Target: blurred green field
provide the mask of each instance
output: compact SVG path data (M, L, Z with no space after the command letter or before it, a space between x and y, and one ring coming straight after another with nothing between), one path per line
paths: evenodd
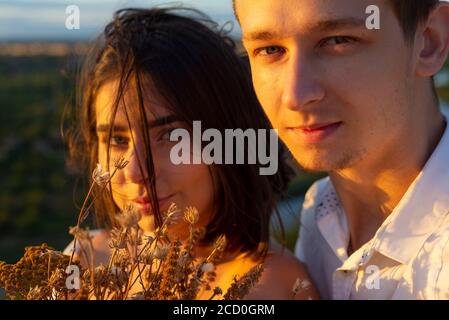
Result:
M67 229L76 222L77 209L85 190L81 184L75 189L77 182L74 175L67 171L65 165L66 149L62 141L60 130L61 118L65 105L72 102L75 87L74 80L76 56L5 56L0 54L0 117L2 125L0 127L0 259L10 263L16 261L23 253L23 247L30 245L35 245L45 242L58 249L62 249L70 240ZM289 196L300 200L291 202L297 205L310 184L320 176L300 174L290 187ZM297 234L297 208L292 207L286 218L286 240L289 247L293 247ZM439 94L445 101L449 100L449 90L447 82L442 79Z
M73 224L76 213L76 205L73 194L75 179L65 169L65 150L60 133L60 120L65 104L69 102L74 88L73 83L66 74L70 69L70 60L65 57L36 56L30 57L16 57L0 56L0 117L1 121L0 134L0 260L12 262L22 255L23 246L47 242L51 245L61 249L69 240L66 229Z

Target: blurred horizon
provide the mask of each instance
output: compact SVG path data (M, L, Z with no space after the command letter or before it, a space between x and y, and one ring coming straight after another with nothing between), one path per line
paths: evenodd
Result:
M0 42L73 42L93 40L112 18L114 12L119 9L129 7L151 7L161 5L167 5L180 6L198 9L209 16L213 20L222 25L229 21L233 23L232 35L237 38L240 34L240 29L233 14L231 0L216 0L212 1L202 0L184 0L180 1L152 0L0 0ZM70 30L66 28L65 23L67 17L66 8L71 5L79 6L80 13L80 29Z

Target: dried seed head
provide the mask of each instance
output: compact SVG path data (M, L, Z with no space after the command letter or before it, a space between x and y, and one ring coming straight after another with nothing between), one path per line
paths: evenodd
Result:
M165 215L165 219L164 224L166 224L167 225L173 223L180 211L178 209L175 203L171 203L171 204L167 210Z
M102 165L98 163L96 168L95 168L93 172L92 177L96 184L100 186L101 187L105 186L109 181L110 179L110 173L107 171L103 171Z
M126 160L122 157L120 158L119 158L115 160L114 161L114 165L116 169L121 170L125 168L129 163L130 162Z
M294 296L295 296L300 292L310 287L311 285L310 281L306 280L308 279L302 280L299 278L297 278L294 284L292 291Z
M88 228L84 229L77 226L73 227L70 227L69 230L69 234L70 234L77 238L78 240L83 241L90 241L93 237L91 236Z
M43 292L42 288L38 286L34 286L36 287L31 288L28 293L26 299L29 300L41 300L43 299L45 294Z
M184 214L184 217L185 221L186 221L192 225L196 224L198 222L199 218L199 213L197 209L193 207L186 207Z
M206 273L211 272L215 270L215 267L213 263L208 262L208 263L203 264L201 267L202 272Z
M162 245L158 245L154 251L154 258L158 259L159 260L164 260L167 256L171 246L163 244Z
M221 288L219 287L215 287L213 291L214 295L222 295L222 293L223 293Z
M216 241L213 247L219 251L224 251L226 247L227 244L226 237L225 235L221 235Z
M109 246L113 249L121 249L126 248L126 243L125 238L122 234L121 230L117 228L113 228L110 233L110 237Z
M121 226L123 228L131 228L137 226L139 221L140 221L142 216L139 210L137 210L132 206L126 206L124 210L121 214L117 215L116 218L118 222Z

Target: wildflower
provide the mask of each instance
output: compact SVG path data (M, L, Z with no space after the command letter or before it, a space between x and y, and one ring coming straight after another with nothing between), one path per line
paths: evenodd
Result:
M114 165L116 169L121 170L125 168L129 163L130 162L126 160L122 157L120 158L119 158L114 161Z
M89 241L93 238L90 234L89 229L83 229L77 226L73 227L70 227L69 229L69 233L81 241Z
M140 259L142 264L148 265L152 265L155 258L154 254L151 252L144 252L146 253L142 254Z
M225 235L221 235L216 241L214 245L214 248L219 251L221 251L221 252L225 250L227 244L226 237Z
M250 291L258 281L263 271L263 265L259 264L251 269L244 275L239 279L235 277L231 286L228 290L224 296L224 300L234 300L243 299Z
M299 278L297 278L295 282L292 290L293 296L294 297L300 292L310 287L311 285L310 281L306 280L302 280Z
M131 295L131 296L126 299L128 300L143 300L145 299L144 292L138 292Z
M117 228L113 228L110 233L109 247L112 249L121 249L126 248L126 242L122 234L121 230Z
M215 287L213 291L213 293L211 297L210 296L209 300L212 300L216 297L214 296L220 295L224 294L223 293L221 288L219 287Z
M94 269L94 278L95 284L101 287L106 287L109 283L109 275L105 266L104 265L100 265Z
M168 254L169 250L170 250L170 246L168 245L162 244L164 245L158 245L154 251L154 258L158 259L159 260L164 260Z
M188 251L185 251L181 252L178 260L178 264L181 266L187 266L192 260L192 258L189 252Z
M151 245L153 243L154 239L154 237L149 235L143 235L143 238L148 245Z
M211 272L215 270L215 268L214 264L213 264L209 262L204 264L201 267L201 271L205 273Z
M123 212L123 213L116 216L116 218L118 222L121 226L123 228L131 228L139 225L138 224L138 223L141 219L141 215L140 211L135 209L131 206L127 206Z
M175 221L176 216L179 212L179 211L175 203L171 203L171 204L168 209L165 216L165 224L170 224Z
M185 220L192 225L197 223L199 219L199 213L197 209L193 207L188 207L185 209L184 218Z
M60 269L62 268L57 268L52 274L50 277L49 282L48 280L49 285L59 291L65 288L65 282L66 276L64 270Z
M110 173L107 171L103 171L102 165L98 163L97 166L93 172L92 177L95 182L96 183L101 187L105 186L109 181L110 179Z
M36 287L31 288L28 293L26 297L27 300L42 300L44 296L44 294L42 288L38 286L34 286Z

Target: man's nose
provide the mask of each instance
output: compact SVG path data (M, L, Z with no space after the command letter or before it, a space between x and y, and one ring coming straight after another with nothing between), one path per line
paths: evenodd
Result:
M282 85L282 105L292 110L296 111L314 103L320 101L324 98L325 91L320 81L320 71L315 67L315 63L309 59L305 53L298 51L293 54L288 61L288 65L284 68Z

